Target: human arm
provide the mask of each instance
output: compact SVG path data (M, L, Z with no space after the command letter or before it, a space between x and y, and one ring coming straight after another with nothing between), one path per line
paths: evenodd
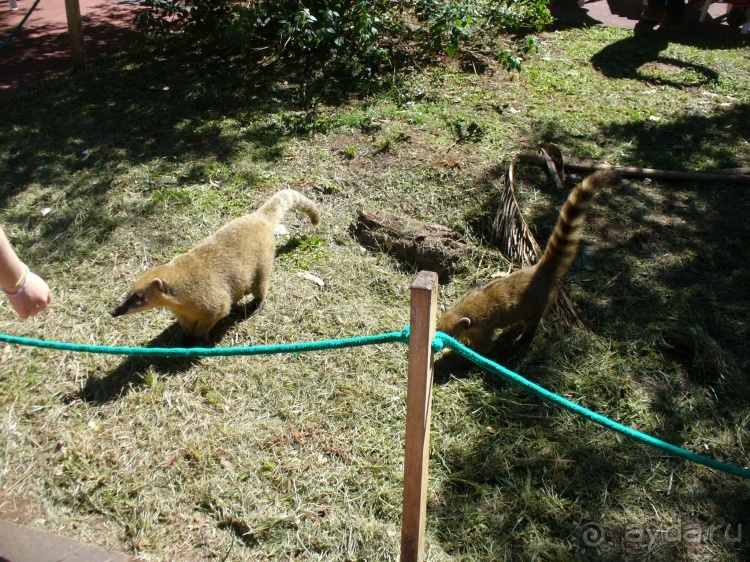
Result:
M27 266L19 259L1 227L0 230L0 286L15 310L23 320L45 309L51 300L51 295L49 287L45 281L29 270Z

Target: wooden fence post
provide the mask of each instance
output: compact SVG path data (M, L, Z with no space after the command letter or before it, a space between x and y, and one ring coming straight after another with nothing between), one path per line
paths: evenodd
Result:
M74 69L78 70L83 70L85 62L82 25L79 0L65 0L68 30L71 42L71 49Z
M434 356L431 345L435 334L437 303L438 275L432 272L423 271L418 274L411 287L411 302L407 397L403 505L402 509L401 562L421 562L424 558L424 538L425 534L429 452L429 436L431 412Z

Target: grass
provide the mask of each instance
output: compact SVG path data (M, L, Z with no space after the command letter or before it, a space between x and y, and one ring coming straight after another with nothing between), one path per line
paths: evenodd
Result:
M465 73L452 64L415 70L391 88L358 97L333 89L312 94L292 75L216 60L185 50L143 45L95 63L86 72L44 84L5 107L0 135L0 221L23 256L54 288L54 304L40 317L22 323L0 302L0 332L52 339L112 345L177 345L181 335L166 311L114 319L107 314L142 269L186 250L230 218L255 208L284 186L300 189L319 204L324 218L317 231L293 212L287 218L269 298L263 313L221 323L212 342L224 346L304 341L392 331L409 323L408 289L416 269L387 255L363 250L348 230L361 208L386 210L451 226L464 234L471 246L466 271L441 288L441 302L449 303L473 284L512 267L491 244L499 172L515 154L552 141L566 153L620 164L684 170L746 166L750 156L750 57L742 46L707 39L695 43L602 28L540 33L538 54L527 58L522 72ZM294 356L144 360L7 347L2 351L0 515L131 554L140 560L392 560L399 549L407 349L396 344ZM501 335L494 352L505 366L589 408L688 449L745 467L749 464L748 326L750 203L746 186L633 181L598 198L587 223L581 258L564 282L587 322L584 329L569 328L552 315L529 348L521 351ZM750 539L741 533L750 512L750 484L639 446L445 356L438 360L434 398L427 532L428 560L746 560L750 554ZM522 167L517 181L521 208L541 241L550 232L563 199L538 169ZM326 282L323 287L299 275L306 271Z

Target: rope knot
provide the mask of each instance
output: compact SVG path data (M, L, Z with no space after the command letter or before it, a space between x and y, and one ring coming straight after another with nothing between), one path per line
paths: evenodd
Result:
M408 345L410 341L410 325L408 325L402 330L401 334L402 342L407 344Z

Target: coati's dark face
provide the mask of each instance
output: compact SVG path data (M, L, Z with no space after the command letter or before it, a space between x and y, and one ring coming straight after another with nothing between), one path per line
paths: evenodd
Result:
M450 308L443 313L437 323L436 329L451 336L463 344L479 352L484 352L492 337L492 329L487 324L487 297L484 288L470 290Z
M138 280L126 298L115 308L109 313L114 317L130 314L151 309L163 305L163 284L160 278L154 278L148 281Z
M454 308L448 310L442 314L437 324L436 329L451 336L460 341L462 341L465 332L471 327L472 321L468 316L464 316Z

